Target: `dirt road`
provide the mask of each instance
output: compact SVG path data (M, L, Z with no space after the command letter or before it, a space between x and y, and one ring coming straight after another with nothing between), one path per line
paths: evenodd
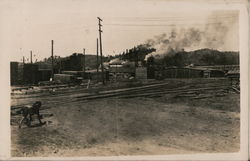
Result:
M22 129L18 129L17 124L13 123L11 127L12 149L12 156L99 156L122 155L149 155L191 153L231 152L235 152L239 151L240 141L240 101L239 94L230 92L222 97L211 97L203 99L192 99L184 97L175 97L170 94L154 98L143 98L145 97L123 99L111 98L96 100L85 102L76 102L69 104L62 104L59 106L52 104L47 104L48 108L41 112L54 115L43 119L47 124L41 127L28 128L24 126ZM19 101L22 102L32 102L34 98ZM13 116L12 119L14 119L19 116Z

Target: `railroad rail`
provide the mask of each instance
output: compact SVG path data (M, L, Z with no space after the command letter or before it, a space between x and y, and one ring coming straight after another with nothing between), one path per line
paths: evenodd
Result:
M158 84L154 84L136 87L127 88L111 90L102 91L94 93L77 93L68 95L55 95L54 97L48 96L44 102L45 107L47 106L45 105L52 106L69 103L76 102L86 102L92 100L107 98L126 98L143 97L162 96L160 95L171 94L175 95L178 94L182 94L195 93L193 92L200 93L206 91L226 90L225 91L231 90L232 87L229 85L215 85L211 84L210 86L206 87L201 87L202 84L196 84L195 86L185 85L184 85L180 87L168 87L169 83L160 83ZM17 109L24 105L23 103L22 105L18 105L14 106L11 107L12 110ZM43 101L43 98L41 98L41 101Z

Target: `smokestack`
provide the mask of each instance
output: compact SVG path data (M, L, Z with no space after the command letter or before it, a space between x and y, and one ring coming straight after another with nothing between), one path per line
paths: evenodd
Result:
M83 48L83 71L85 74L85 48Z
M32 64L33 63L32 60L32 49L30 52L30 63Z
M52 78L51 76L53 82L54 79L54 60L53 53L54 55L53 50L54 41L52 39L51 41L51 51L52 65L52 70L51 68Z

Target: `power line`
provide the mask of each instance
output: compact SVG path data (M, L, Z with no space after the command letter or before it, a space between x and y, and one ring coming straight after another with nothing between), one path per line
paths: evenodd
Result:
M171 26L186 25L203 25L218 24L223 24L220 22L216 22L218 23L208 23L200 24L202 23L198 24L192 24L194 23L190 24L127 24L117 23L111 24L113 23L109 24L105 24L105 25L110 26L151 26L149 27L154 26Z
M232 16L230 17L213 17L207 18L199 17L201 18L187 17L177 17L161 18L138 18L124 19L120 20L122 19L118 19L121 21L174 21L172 20L181 21L189 21L190 19L192 20L196 19L194 20L210 20L225 19L235 19L239 17L235 16Z

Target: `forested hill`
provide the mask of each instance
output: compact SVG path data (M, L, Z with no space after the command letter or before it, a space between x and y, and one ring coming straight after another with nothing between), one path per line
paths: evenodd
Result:
M77 71L82 70L83 56L83 54L79 53L73 53L72 55L65 57L54 56L54 66L55 70L61 68L61 70L73 70ZM95 69L97 66L97 59L96 55L87 55L86 53L85 58L85 67L88 69ZM47 58L46 58L42 61L36 63L40 65L40 66L51 66L51 57ZM103 62L108 61L108 57L103 57ZM100 56L99 58L99 63L100 61ZM48 67L50 68L52 67Z
M148 57L147 63L145 60L145 56L151 53L156 51L152 48L147 48L144 46L139 46L139 47L131 49L119 55L103 57L103 61L106 62L110 61L111 59L118 58L123 60L132 61L142 61L143 65L150 64L169 66L173 66L182 67L192 64L197 65L239 65L239 52L227 51L221 51L210 49L202 49L188 52L186 51L177 52L177 53L174 52L167 54L159 59L152 57ZM54 60L56 69L61 66L62 70L82 70L82 54L75 53L67 57L61 58L56 55ZM86 67L92 69L96 69L96 55L86 55L85 58ZM39 64L46 64L51 65L51 58L48 58L43 61L37 63ZM99 60L100 62L100 57Z
M238 65L239 63L239 52L225 51L224 52L216 50L208 49L199 49L201 50L197 50L188 52L184 51L170 54L167 55L161 60L159 62L164 64L168 66L184 66L192 64L197 65Z
M229 51L220 51L212 49L204 48L206 49L202 49L186 52L188 51L174 52L174 51L161 57L156 59L151 57L149 61L153 62L152 61L153 58L154 63L159 64L163 64L167 66L184 66L192 64L199 65L238 65L239 63L239 52ZM145 48L145 46L139 46L139 47L129 50L129 52L121 54L116 56L117 57L124 60L134 61L138 60L139 61L145 61L145 55L149 54L156 51L155 49L151 48Z

